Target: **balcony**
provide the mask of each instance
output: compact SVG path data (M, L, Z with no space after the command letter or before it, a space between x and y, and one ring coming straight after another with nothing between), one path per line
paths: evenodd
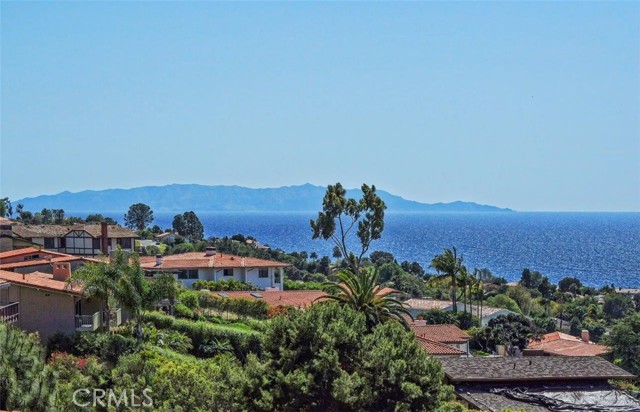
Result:
M16 323L19 318L19 302L10 302L0 301L0 321L4 322L8 324Z
M76 331L81 332L92 332L98 330L104 323L100 312L96 312L89 315L75 315L75 327ZM120 308L110 310L109 319L109 326L112 327L118 326L122 323L121 310Z

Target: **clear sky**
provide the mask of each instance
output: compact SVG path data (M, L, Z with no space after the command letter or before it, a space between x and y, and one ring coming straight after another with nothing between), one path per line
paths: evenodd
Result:
M410 199L427 202L465 200L523 210L558 211L640 211L640 2L487 2L461 3L371 2L233 3L205 2L1 2L1 162L0 195L14 198L65 191L189 183L274 187L306 183L325 185L339 181L351 188L365 182Z

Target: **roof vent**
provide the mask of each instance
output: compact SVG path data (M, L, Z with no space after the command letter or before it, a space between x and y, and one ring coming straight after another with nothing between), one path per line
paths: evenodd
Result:
M263 298L263 296L259 293L251 293L250 295L256 298Z
M215 255L216 251L216 248L214 247L206 247L205 250L205 255L207 256L211 256Z
M163 261L163 256L160 254L156 254L156 264L157 266L162 265Z

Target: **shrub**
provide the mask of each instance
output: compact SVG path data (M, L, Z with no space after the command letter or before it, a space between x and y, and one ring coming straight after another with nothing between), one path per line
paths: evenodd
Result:
M242 282L235 279L223 280L216 281L198 280L193 283L193 288L197 290L206 289L210 291L237 291L260 290L256 286L249 282Z
M183 290L178 296L179 302L190 309L195 309L199 307L199 296L198 292L189 290Z
M254 332L245 332L237 330L227 329L223 326L211 324L205 321L193 321L182 319L176 319L168 315L165 315L158 312L151 312L144 315L144 320L153 324L159 329L171 329L184 334L191 339L193 347L192 353L197 356L205 356L205 354L199 352L201 346L205 346L214 339L220 342L228 341L232 348L234 354L238 359L245 360L249 353L261 354L261 346L259 334Z
M185 305L181 303L177 303L179 304L174 305L174 315L177 317L191 319L197 319L198 315L191 309Z
M248 316L259 319L263 319L267 317L268 304L262 300L242 298L228 298L218 297L208 293L200 293L200 306L203 308L207 308L217 310L223 312L230 312L244 317Z

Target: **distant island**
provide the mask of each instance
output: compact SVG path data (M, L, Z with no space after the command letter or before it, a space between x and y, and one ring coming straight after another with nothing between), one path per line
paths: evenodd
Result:
M243 212L247 211L266 212L307 212L318 211L321 206L326 187L308 184L275 188L263 188L257 189L238 186L225 186L221 185L211 186L195 184L172 184L164 186L148 186L126 189L89 190L73 193L67 191L52 195L45 195L17 200L14 204L23 203L26 210L38 211L44 208L52 208L63 209L68 212L124 212L133 204L141 202L149 205L155 212L181 212L189 209L198 212L220 211L229 212ZM389 212L511 212L511 209L460 201L429 204L406 199L378 189L379 196L385 201ZM349 189L348 196L360 199L361 195L360 189Z

